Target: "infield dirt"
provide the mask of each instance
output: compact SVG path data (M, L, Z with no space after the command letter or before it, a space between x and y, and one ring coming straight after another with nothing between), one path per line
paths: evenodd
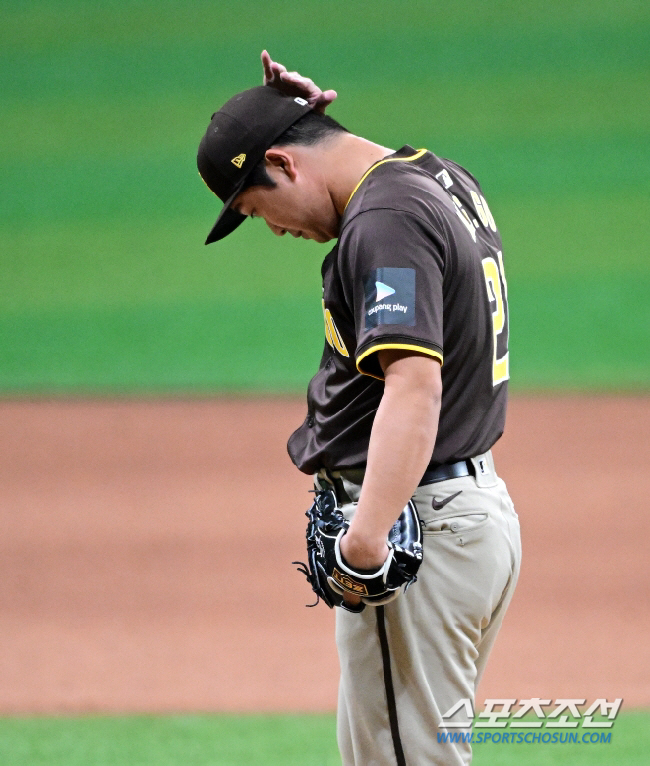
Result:
M338 670L333 638L333 613L325 608L304 609L312 601L309 586L289 563L304 556L304 510L309 503L310 480L292 467L284 441L305 415L302 400L219 400L201 401L73 401L3 402L0 410L0 713L119 711L313 711L334 709ZM650 397L513 397L505 435L495 449L497 470L507 483L521 519L524 550L523 574L477 697L625 698L625 707L650 705L648 532Z

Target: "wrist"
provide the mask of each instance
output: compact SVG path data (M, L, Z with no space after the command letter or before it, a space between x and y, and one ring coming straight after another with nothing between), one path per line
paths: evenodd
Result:
M350 567L369 570L378 569L385 561L389 551L386 540L386 536L380 536L361 532L351 526L341 540L341 553L345 561Z

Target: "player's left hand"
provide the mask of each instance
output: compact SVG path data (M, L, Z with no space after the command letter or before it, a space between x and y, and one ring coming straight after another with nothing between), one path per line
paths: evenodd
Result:
M346 538L351 526L344 516L333 489L317 489L312 507L306 513L308 520L306 533L307 547L307 563L293 562L306 577L317 597L331 607L339 606L358 613L367 605L378 606L393 600L414 582L423 556L421 523L414 503L410 500L386 537L381 540L372 535L352 533L347 543L347 555L344 547ZM362 564L357 569L347 556Z
M317 112L324 113L326 108L337 98L337 92L333 90L322 91L312 80L301 75L297 72L290 72L281 64L272 60L268 52L263 50L261 56L264 72L263 84L273 87L290 96L299 96L307 100L310 106Z

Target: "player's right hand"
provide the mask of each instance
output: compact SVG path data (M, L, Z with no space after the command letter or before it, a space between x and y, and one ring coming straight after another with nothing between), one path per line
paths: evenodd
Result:
M322 91L312 80L301 75L297 72L290 72L281 64L272 60L268 52L264 50L261 55L264 73L263 84L273 87L288 95L301 97L306 99L311 107L317 112L324 113L326 108L337 98L337 92L333 90Z

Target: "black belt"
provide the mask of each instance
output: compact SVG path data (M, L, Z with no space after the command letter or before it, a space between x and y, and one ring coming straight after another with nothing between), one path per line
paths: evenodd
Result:
M463 460L452 463L444 464L438 466L434 469L425 472L418 486L422 486L450 479L474 475L474 471L473 464L468 460Z
M426 471L418 485L422 486L450 479L468 476L475 476L474 467L470 460L462 460L452 463L442 464L431 470ZM344 488L343 482L341 478L334 478L328 470L328 481L334 488L336 496L341 503L349 503L351 501Z

